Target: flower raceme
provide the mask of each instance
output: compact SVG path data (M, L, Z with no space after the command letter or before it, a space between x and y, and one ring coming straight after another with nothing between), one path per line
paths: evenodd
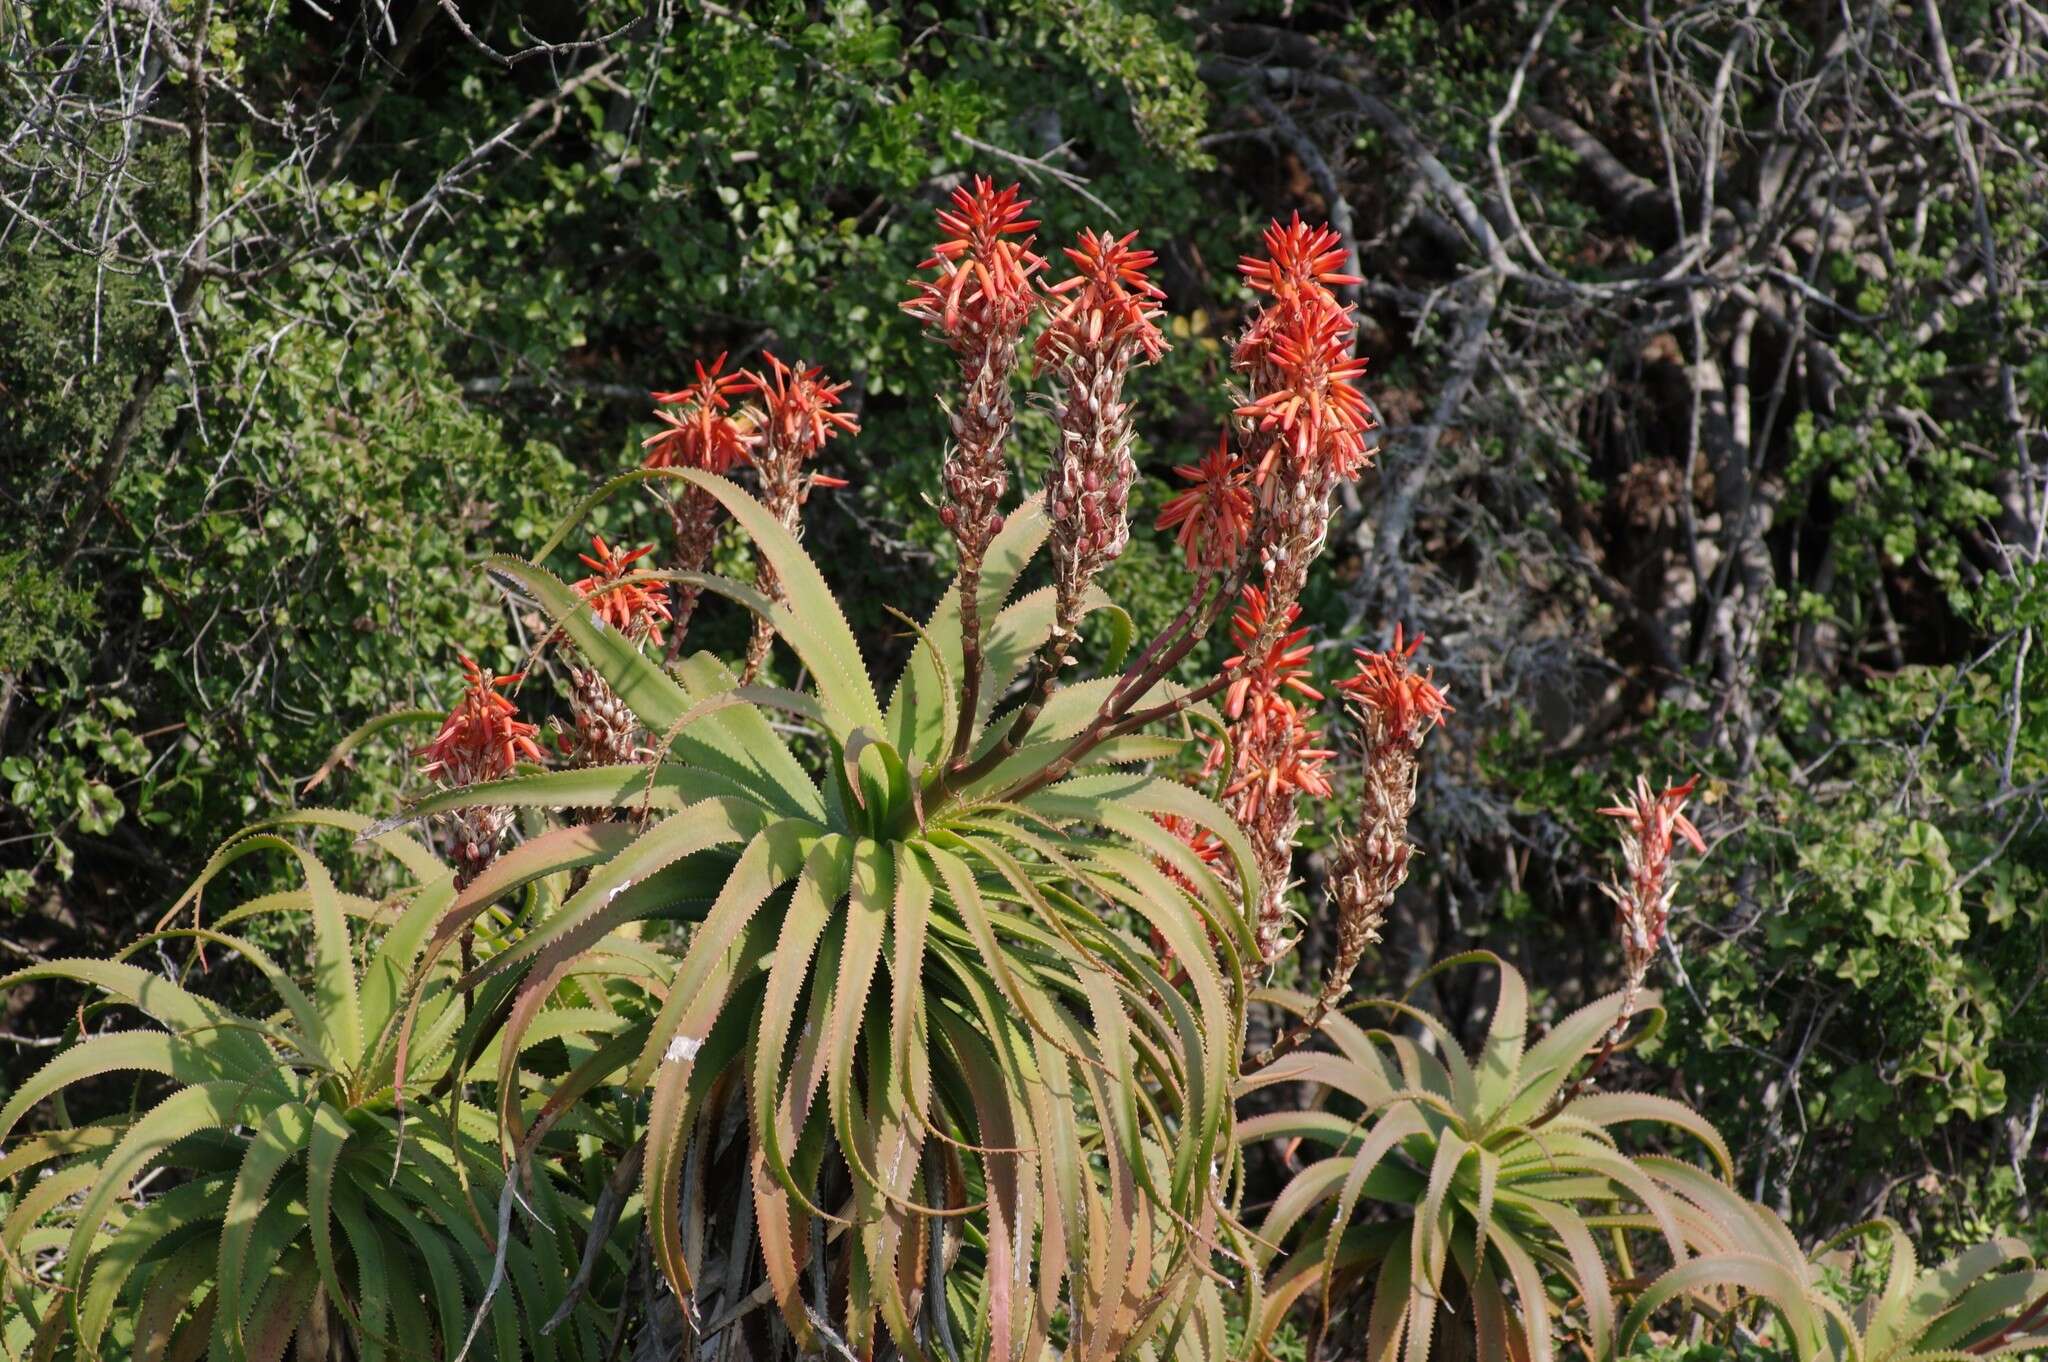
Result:
M1258 724L1264 711L1259 701L1288 689L1312 701L1322 701L1323 693L1305 682L1312 647L1304 642L1309 631L1306 627L1288 629L1300 615L1300 605L1288 604L1280 611L1277 624L1269 622L1270 604L1268 595L1258 587L1245 587L1241 605L1231 621L1231 636L1243 652L1226 660L1226 670L1236 675L1226 694L1224 712L1229 718ZM1247 715L1247 700L1253 701Z
M1085 229L1065 253L1077 272L1046 291L1053 318L1037 344L1039 363L1055 371L1060 387L1057 410L1058 448L1047 476L1046 507L1052 523L1051 544L1057 592L1054 652L1047 665L1057 668L1072 638L1088 585L1127 545L1129 492L1137 470L1132 451L1135 439L1124 389L1132 364L1154 362L1168 347L1155 321L1163 293L1144 273L1157 260L1152 252L1134 248L1135 231L1117 239Z
M1392 644L1384 653L1355 650L1359 662L1355 674L1337 683L1345 699L1360 716L1369 747L1388 745L1417 748L1430 729L1452 711L1445 691L1434 683L1432 674L1414 672L1408 665L1425 637L1420 632L1404 640L1403 628L1396 624Z
M1045 290L1052 317L1035 350L1041 364L1054 363L1087 351L1133 346L1149 361L1157 360L1169 347L1156 323L1165 294L1144 272L1157 262L1155 252L1134 248L1135 230L1117 239L1084 228L1074 246L1063 251L1078 272Z
M961 545L964 573L976 573L988 541L1000 526L999 504L1007 484L1001 452L1015 411L1009 389L1023 327L1041 302L1035 277L1047 263L1030 249L1037 220L1024 217L1029 205L1015 184L1001 191L983 176L954 191L951 209L937 213L943 236L919 269L937 271L935 278L911 281L917 292L900 307L954 349L962 369L962 403L952 414L954 445L942 470L946 496L940 517Z
M695 365L695 381L682 389L650 394L658 406L655 415L666 427L641 442L648 451L643 466L650 468L687 467L725 474L748 459L751 449L761 439L745 416L732 416L732 396L751 390L752 384L747 374L722 372L727 356L722 352L708 369L700 360Z
M521 682L523 673L489 677L470 657L459 658L468 678L463 695L446 717L435 738L415 751L428 759L420 769L446 787L457 788L510 776L522 756L539 763L544 758L534 739L539 727L518 720L516 707L503 691ZM502 807L481 806L462 809L452 816L458 887L465 887L491 864L511 823L511 810Z
M955 765L965 760L971 717L978 709L981 680L979 586L982 562L1003 521L1000 507L1007 484L1004 448L1015 415L1011 386L1022 329L1041 299L1034 278L1046 262L1030 250L1036 221L1025 216L1029 204L1014 185L1000 191L983 176L953 192L951 208L937 214L943 237L919 268L936 272L932 277L911 281L916 292L900 306L954 351L960 368L961 394L949 417L953 442L942 467L943 495L939 517L959 547L957 582L962 611L962 703L949 757Z
M1037 220L1025 218L1031 202L1021 197L1017 184L998 190L987 177L976 176L969 185L954 189L951 210L941 209L936 218L945 234L918 269L939 271L934 279L914 282L918 292L901 308L958 347L971 346L987 334L1017 336L1038 301L1033 277L1045 267L1045 261L1030 250Z
M516 706L501 692L520 683L525 673L488 677L474 660L465 655L459 659L467 675L465 693L447 715L435 738L415 751L429 758L420 769L448 786L462 786L509 776L521 755L539 762L543 755L533 740L538 726L518 720Z
M748 371L743 375L747 390L759 395L765 408L761 441L752 455L760 479L761 499L782 526L793 534L801 533L801 509L813 485L844 486L843 480L813 473L806 477L803 466L839 434L857 434L860 428L853 414L837 409L848 383L826 381L821 368L798 362L792 367L765 350L766 372ZM766 619L756 619L748 646L744 676L750 682L759 672L772 645L773 630ZM771 599L782 600L783 592L772 565L763 557L757 558L756 586Z
M1322 746L1301 707L1283 692L1291 691L1311 700L1323 697L1303 680L1308 649L1300 644L1306 631L1283 634L1233 687L1225 706L1227 734L1210 745L1203 774L1221 776L1223 804L1248 835L1262 880L1262 898L1253 908L1255 937L1264 960L1276 961L1292 944L1285 938L1293 847L1301 821L1299 799L1327 797L1333 792L1324 765L1336 753ZM1232 625L1241 645L1258 638L1266 626L1265 597L1255 588L1247 588L1247 604Z
M1217 447L1195 464L1177 466L1173 472L1189 486L1169 499L1161 510L1155 528L1174 531L1190 568L1204 574L1226 572L1236 565L1250 532L1255 508L1245 468L1231 450L1228 432L1219 436Z
M1698 777L1654 793L1647 780L1639 776L1628 801L1598 811L1622 822L1621 838L1628 875L1623 883L1603 887L1616 904L1625 964L1624 1006L1614 1029L1616 1036L1626 1026L1667 927L1674 886L1669 875L1677 837L1682 839L1703 855L1707 848L1696 826L1684 815L1684 806L1696 786Z
M841 394L851 385L825 381L821 367L806 367L801 360L791 367L770 352L764 351L767 372L744 371L735 390L759 394L766 412L760 431L762 439L770 449L800 460L813 458L829 440L842 433L857 434L861 426L851 413L839 410Z
M592 537L593 554L578 554L581 561L592 570L591 575L572 583L574 591L590 602L594 615L629 639L652 638L658 645L662 640L662 625L673 618L660 590L643 582L628 580L634 564L652 552L651 544L623 555L609 547L601 535Z

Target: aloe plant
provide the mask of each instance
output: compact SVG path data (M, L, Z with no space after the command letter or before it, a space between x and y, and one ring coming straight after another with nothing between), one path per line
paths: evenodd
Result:
M1633 1157L1622 1149L1614 1128L1639 1121L1664 1126L1703 1145L1722 1179L1730 1173L1729 1151L1711 1125L1676 1101L1645 1094L1580 1092L1574 1080L1594 1055L1613 1048L1608 1036L1627 1005L1655 1012L1655 994L1606 996L1560 1020L1540 1041L1528 1045L1529 999L1519 972L1488 952L1444 960L1416 986L1446 969L1483 963L1499 971L1496 1004L1478 1053L1468 1056L1443 1022L1403 999L1370 1003L1388 1025L1367 1028L1340 1014L1323 1019L1321 1031L1334 1050L1298 1052L1244 1078L1240 1096L1286 1081L1320 1083L1341 1105L1256 1115L1239 1124L1239 1140L1300 1140L1329 1151L1294 1174L1258 1229L1265 1262L1288 1248L1253 1315L1257 1334L1267 1338L1305 1294L1319 1291L1326 1328L1341 1290L1362 1287L1363 1357L1418 1362L1454 1346L1482 1357L1552 1358L1560 1329L1570 1325L1595 1354L1606 1354L1614 1338L1615 1276L1632 1276L1632 1262L1611 1263L1629 1231L1649 1227L1675 1261L1688 1257L1697 1211L1687 1200L1693 1182L1717 1183L1715 1177L1676 1160ZM1272 991L1258 996L1302 1016L1317 1005L1304 995ZM1551 1298L1555 1281L1576 1304L1567 1313Z
M1777 1321L1772 1333L1799 1362L1954 1362L2029 1353L2048 1347L2048 1272L2036 1267L2024 1241L2002 1237L1975 1245L1934 1267L1922 1269L1912 1241L1895 1222L1883 1217L1843 1230L1809 1258L1776 1214L1718 1186L1693 1189L1710 1214L1700 1225L1702 1254L1665 1272L1645 1289L1614 1339L1617 1348L1626 1348L1655 1313L1681 1300L1727 1326L1746 1313L1770 1313ZM1874 1235L1882 1236L1890 1255L1883 1286L1852 1309L1845 1309L1824 1286L1819 1262L1845 1243Z
M1253 887L1250 848L1223 809L1177 780L1127 767L1178 750L1176 741L1129 736L1071 750L1116 678L1061 690L1012 741L1016 712L993 703L1046 640L1055 620L1051 589L1008 597L1049 529L1035 502L1007 517L978 574L990 685L968 724L980 765L947 766L962 653L958 598L950 594L918 630L920 642L884 707L838 604L788 531L735 484L699 470L643 470L597 495L655 477L681 478L720 502L773 567L782 602L715 575L665 574L746 605L772 625L814 682L807 692L743 685L706 653L664 670L559 579L529 562L492 560L492 576L545 611L660 745L654 763L522 775L431 796L416 814L482 807L616 810L626 821L556 827L511 850L453 900L427 950L431 959L502 893L534 878L578 869L583 886L472 979L517 978L504 1045L593 942L628 921L664 915L690 924L689 943L625 1082L648 1097L645 1192L656 1259L685 1299L708 1274L706 1146L723 1104L739 1103L748 1134L748 1206L717 1224L750 1219L762 1272L793 1340L808 1348L826 1331L861 1352L884 1330L913 1356L947 1333L978 1355L1036 1356L1054 1333L1079 1356L1121 1356L1157 1332L1207 1326L1190 1310L1223 1220L1219 1174L1231 1159L1229 1094L1245 1003L1241 964L1253 950L1238 904ZM1237 869L1227 883L1154 818L1190 819L1231 849ZM845 1241L840 1307L821 1308L809 1272L822 1240ZM768 716L801 724L827 751L815 780ZM1170 984L1133 930L1142 924L1168 942L1186 979ZM943 1323L930 1319L951 1272L979 1285ZM955 1232L966 1207L987 1218Z
M1258 784L1279 822L1257 847L1227 809L1151 764L1175 759L1207 699L1285 686L1291 620L1336 491L1371 459L1352 311L1336 297L1344 254L1334 231L1276 222L1243 272L1267 303L1231 355L1244 380L1234 433L1172 512L1198 582L1185 610L1131 659L1131 624L1097 582L1128 541L1134 434L1125 382L1167 348L1152 257L1128 235L1080 234L1068 278L1049 284L1018 189L978 179L957 189L904 310L959 361L939 515L959 550L954 585L925 620L887 701L825 580L796 544L809 458L860 423L838 408L843 387L813 369L726 372L721 356L659 403L645 463L575 509L531 562L491 559L492 577L546 618L543 647L574 648L570 771L505 775L532 730L481 671L431 747L439 778L464 777L411 811L453 823L465 876L424 957L463 945L463 987L510 987L501 1043L511 1050L590 946L624 924L658 915L682 923L687 944L622 1082L645 1111L643 1199L653 1255L706 1352L738 1329L751 1353L876 1350L999 1357L1217 1355L1226 1345L1213 1258L1249 1251L1228 1204L1236 1179L1231 1105L1252 969L1276 959L1293 800L1329 790L1300 714L1273 760L1232 780ZM595 574L568 585L540 565L603 499L635 487L657 491L675 529L677 571L630 570L644 550L584 559ZM1026 324L1044 314L1036 358L1054 386L1058 439L1041 494L1006 506L1014 381ZM572 892L508 948L470 965L472 922L509 890L567 874ZM743 672L681 644L704 596L728 597L757 617ZM1241 600L1261 605L1226 673L1185 691L1165 678ZM754 548L751 584L701 572L723 516ZM776 639L795 657L802 689L755 684ZM554 825L499 855L517 809L554 811ZM501 1111L519 1159L573 1096L525 1123ZM1052 583L1020 594L1018 580L1043 547ZM751 463L770 505L725 478ZM1084 656L1083 629L1106 634L1106 649Z
M453 873L413 839L387 832L373 840L412 881L379 901L344 892L325 865L288 834L325 825L360 834L368 821L343 814L293 814L238 836L219 851L186 896L189 903L228 865L259 852L281 852L299 867L299 887L258 897L209 922L151 933L113 960L55 960L0 978L0 989L31 980L66 981L92 990L86 1020L137 1012L154 1024L79 1035L0 1108L0 1181L16 1192L0 1235L10 1266L9 1301L40 1313L8 1338L28 1357L276 1359L295 1338L300 1358L455 1356L479 1321L473 1356L580 1358L603 1351L596 1313L572 1307L567 1328L542 1329L566 1301L577 1260L560 1235L517 1235L492 1220L503 1185L497 1115L471 1102L467 1083L505 1083L503 1106L526 1103L519 1069L546 1060L483 1043L482 1024L498 1000L481 991L468 1006L451 969L420 967L421 943L454 898ZM266 1005L238 1012L142 963L184 945L252 968ZM78 1085L134 1074L136 1097L128 1114L19 1134L25 1116ZM601 1055L625 1000L603 997L604 1007L558 1008L523 1037L529 1052L551 1037L573 1054ZM537 1216L571 1223L592 1213L553 1164L544 1158L524 1195ZM312 965L305 983L244 933L262 927L310 929ZM404 1108L394 1085L402 1019L410 1012L412 1105ZM630 972L614 960L589 1000ZM599 1114L586 1110L577 1124L603 1139ZM506 1283L493 1293L493 1263L504 1263Z

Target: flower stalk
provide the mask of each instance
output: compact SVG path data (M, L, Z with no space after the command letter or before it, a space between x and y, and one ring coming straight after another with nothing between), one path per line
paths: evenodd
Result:
M693 468L724 475L748 460L761 439L751 413L733 411L733 397L751 389L747 375L723 372L727 355L721 353L708 368L700 361L695 364L695 381L678 390L651 393L662 428L643 441L645 469ZM699 574L709 567L723 513L717 501L701 489L690 485L669 499L676 571ZM701 595L701 586L679 581L673 585L667 655L671 662L676 657Z
M1584 1073L1563 1091L1536 1124L1546 1122L1594 1085L1611 1058L1637 1012L1650 967L1667 932L1675 885L1672 875L1673 857L1680 837L1702 855L1707 849L1698 829L1684 814L1685 803L1695 789L1698 777L1654 793L1646 778L1639 776L1626 801L1597 811L1621 822L1620 837L1627 874L1619 881L1601 887L1615 904L1624 960L1624 982L1620 1010Z
M982 176L952 194L952 208L937 215L946 236L919 268L936 272L932 278L911 281L917 292L900 306L954 351L960 368L961 397L949 416L953 443L945 458L940 519L953 536L959 553L957 584L962 624L962 705L951 748L951 764L961 765L978 713L982 666L979 600L980 571L988 546L1004 522L999 508L1007 485L1005 448L1015 413L1011 390L1022 330L1040 300L1035 278L1046 262L1030 250L1036 221L1023 216L1029 207L1014 184L1002 191Z
M771 352L764 352L766 372L746 371L742 375L748 390L759 395L766 412L750 456L759 476L762 502L792 536L801 535L801 510L814 486L844 487L843 480L805 471L805 467L835 435L859 433L859 424L851 414L836 409L848 384L826 382L821 368L785 364ZM747 648L742 682L750 683L759 675L774 638L774 625L765 618L756 618ZM773 567L764 555L756 555L756 585L770 600L782 602L786 595Z
M1295 1026L1252 1060L1251 1069L1263 1068L1306 1042L1343 999L1368 947L1377 943L1396 890L1406 881L1414 848L1406 835L1416 793L1418 751L1427 735L1451 710L1446 693L1428 673L1419 674L1409 666L1423 636L1405 640L1398 624L1391 647L1382 652L1357 651L1358 669L1337 685L1359 728L1362 760L1359 817L1355 832L1339 838L1333 853L1330 899L1336 911L1336 945L1319 995Z

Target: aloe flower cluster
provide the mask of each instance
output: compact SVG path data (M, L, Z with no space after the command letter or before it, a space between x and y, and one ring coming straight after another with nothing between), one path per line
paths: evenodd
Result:
M1338 964L1347 979L1367 945L1376 941L1395 892L1406 879L1412 848L1406 833L1415 798L1418 752L1425 738L1451 709L1446 691L1427 673L1417 673L1410 665L1423 635L1405 639L1398 624L1390 648L1380 652L1357 650L1357 671L1337 684L1361 734L1363 759L1357 832L1340 839L1334 858L1333 896L1338 908Z
M1247 833L1259 865L1263 888L1261 901L1253 907L1255 936L1263 959L1271 963L1289 950L1287 898L1295 840L1302 820L1299 799L1326 797L1332 792L1325 767L1334 751L1322 747L1302 701L1319 702L1325 697L1307 682L1307 629L1291 627L1301 611L1291 603L1276 613L1264 591L1249 586L1230 626L1241 653L1227 661L1224 673L1233 678L1222 707L1229 722L1227 734L1211 745L1204 774L1221 775L1224 805Z
M1238 563L1251 530L1255 507L1247 472L1231 450L1228 432L1220 436L1215 449L1195 464L1175 467L1174 474L1189 486L1168 500L1156 522L1159 530L1173 529L1190 568L1205 578L1229 571Z
M748 460L762 438L750 413L734 410L733 398L750 390L754 385L746 374L723 372L727 355L721 353L708 368L697 361L694 382L678 390L652 393L663 428L643 441L645 468L693 468L724 475ZM669 503L675 548L675 569L684 572L701 572L709 565L722 512L716 500L699 488L687 487ZM671 652L679 646L702 592L698 586L678 582L673 591Z
M1667 929L1674 886L1670 875L1676 838L1682 838L1702 855L1707 848L1696 826L1685 816L1684 807L1695 787L1697 778L1655 793L1640 775L1627 801L1598 811L1619 820L1627 876L1619 883L1603 887L1616 906L1625 966L1624 1003L1610 1037L1610 1044L1619 1038L1634 1013L1649 970Z
M1340 303L1330 289L1362 281L1339 270L1345 256L1338 235L1327 227L1308 227L1297 214L1285 227L1273 222L1264 234L1265 257L1246 257L1239 266L1248 283L1266 298L1265 307L1234 348L1233 367L1245 376L1250 392L1237 409L1244 457L1259 504L1253 535L1268 591L1282 603L1297 599L1326 536L1331 496L1339 482L1355 478L1371 459L1365 435L1376 425L1369 404L1352 382L1364 373L1366 361L1352 357L1356 326L1351 307Z
M858 434L859 423L851 414L837 409L848 384L827 382L821 368L786 364L770 352L764 352L766 372L746 371L743 375L747 390L759 395L765 411L751 456L759 478L762 501L787 531L801 535L801 510L813 486L844 486L843 480L806 472L805 466L838 434ZM744 675L749 681L758 674L772 642L773 628L758 618L749 642ZM755 585L769 598L780 600L783 592L771 564L764 559L759 561Z
M672 611L659 589L636 576L634 565L653 551L649 545L625 554L614 551L600 535L592 538L593 553L578 555L591 574L571 584L574 591L590 603L594 617L630 640L662 643L663 627L672 621ZM571 766L613 765L638 759L645 753L641 730L630 709L595 669L573 663L569 665L572 728L557 735L557 744Z
M523 672L494 677L483 672L471 657L460 657L467 679L464 693L445 718L435 738L415 751L427 759L419 769L449 789L510 776L521 757L538 762L543 756L534 739L538 726L518 720L516 707L503 692L523 680ZM464 809L452 816L458 888L472 882L495 858L513 818L510 810L500 806Z
M1036 348L1040 365L1056 373L1060 386L1057 410L1059 442L1048 477L1046 493L1057 596L1054 630L1048 665L1057 669L1071 645L1089 582L1128 544L1128 497L1136 473L1130 405L1122 394L1131 365L1156 361L1168 347L1156 321L1164 294L1144 273L1157 259L1152 252L1134 248L1135 232L1116 239L1084 229L1076 246L1064 251L1078 272L1046 291L1054 313Z

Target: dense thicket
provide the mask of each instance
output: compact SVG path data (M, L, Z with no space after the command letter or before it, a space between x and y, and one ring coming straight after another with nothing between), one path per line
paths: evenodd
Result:
M1362 987L1398 986L1461 944L1495 948L1560 1002L1603 990L1615 967L1589 809L1634 772L1704 772L1711 853L1687 878L1669 991L1678 1014L1641 1081L1683 1092L1738 1144L1745 1188L1819 1233L1887 1208L1937 1236L2037 1225L2048 1168L2048 698L2036 635L2047 620L2041 140L2048 26L2021 0L1852 6L1709 3L1181 6L1030 0L983 8L760 5L48 0L0 10L0 503L11 531L0 551L0 950L19 957L100 951L156 917L230 827L289 802L343 733L383 712L448 700L460 651L515 665L521 624L464 564L539 541L555 506L638 453L622 435L696 358L794 348L846 379L864 428L820 464L852 485L813 500L807 537L880 649L904 647L886 610L951 550L928 502L945 428L926 402L947 363L897 312L935 201L973 168L1029 181L1055 240L1083 225L1139 230L1161 256L1175 350L1137 382L1148 511L1217 429L1224 349L1246 300L1233 258L1267 214L1327 216L1355 252L1382 454L1332 533L1333 568L1311 601L1334 672L1351 645L1422 627L1458 705L1417 805L1425 856ZM1157 624L1188 590L1170 543L1143 535L1115 570L1119 597ZM406 769L389 740L362 751L338 796L381 809ZM1051 423L1027 403L1016 444L1035 484ZM54 999L25 989L6 1000L9 1033L37 1032ZM639 543L655 521L600 511L597 529Z

